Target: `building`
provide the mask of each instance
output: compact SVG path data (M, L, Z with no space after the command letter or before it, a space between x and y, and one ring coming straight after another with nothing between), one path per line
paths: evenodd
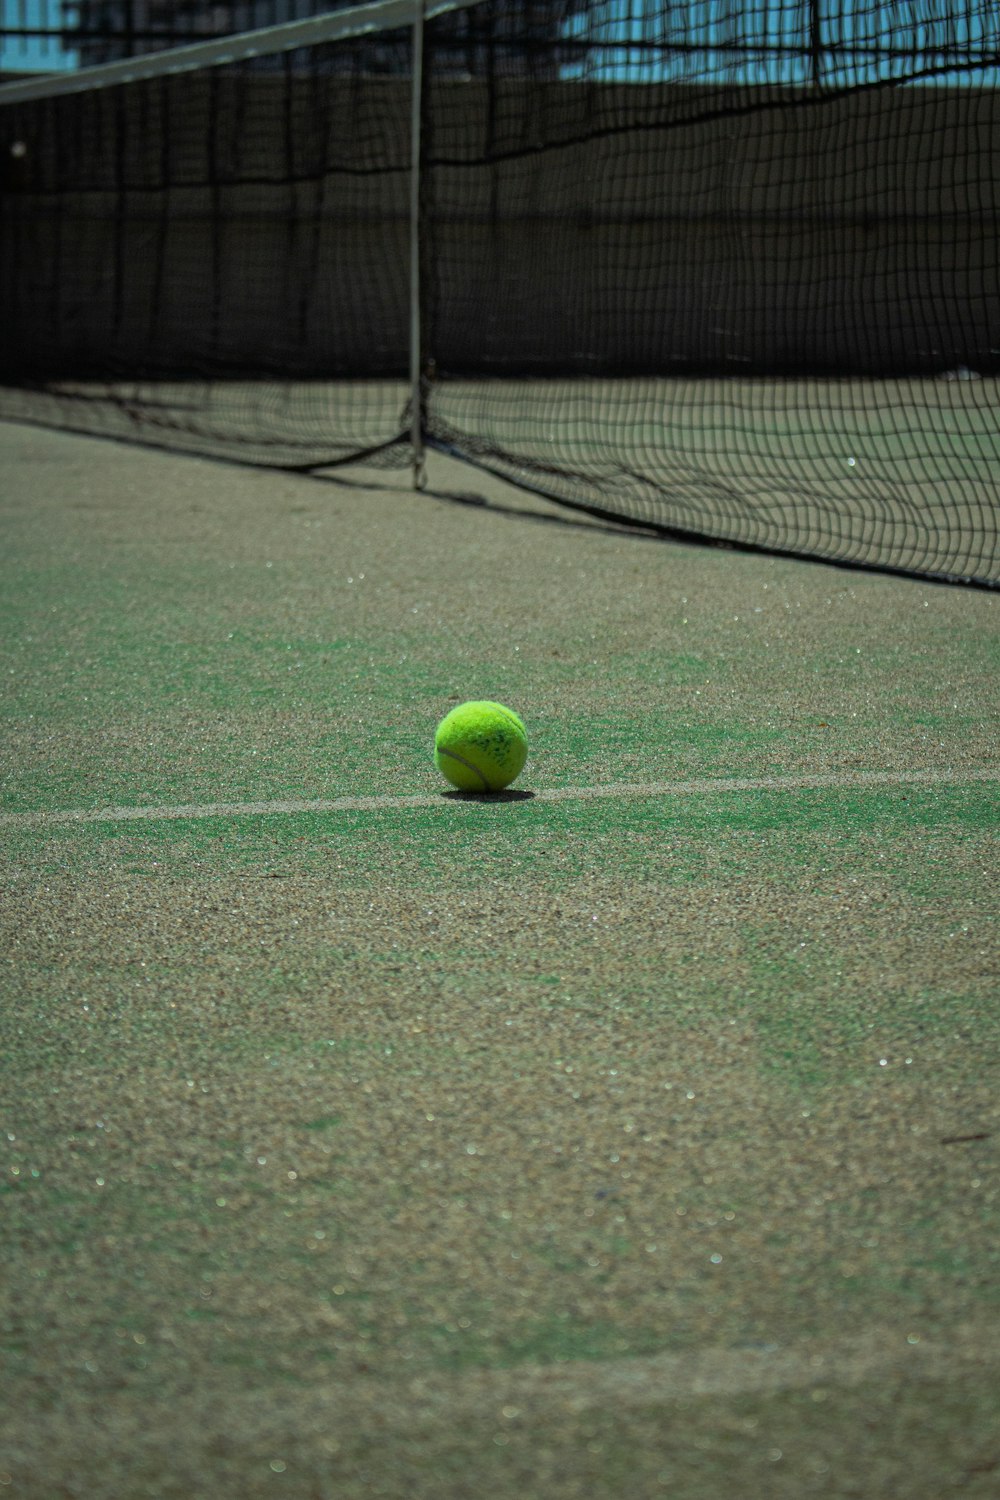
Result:
M65 47L78 53L81 67L91 66L219 36L306 18L331 8L329 0L237 0L233 3L216 3L212 0L64 0Z
M207 39L303 19L320 13L354 4L360 0L236 0L230 4L209 0L64 0L64 47L77 53L83 68ZM439 71L455 76L482 76L493 66L508 74L553 79L576 54L572 42L551 43L563 37L569 16L585 7L586 0L515 0L508 13L467 8L437 22L439 43L446 35L452 44L439 63ZM371 46L371 72L392 73L403 71L399 48ZM261 59L264 69L274 65Z

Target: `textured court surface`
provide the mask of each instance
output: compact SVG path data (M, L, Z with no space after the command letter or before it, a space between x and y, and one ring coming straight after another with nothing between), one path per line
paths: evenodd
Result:
M17 1496L530 1497L994 1497L1000 1477L998 1371L997 626L992 595L623 535L441 463L420 497L399 478L356 473L334 482L249 471L4 425L0 783L0 1111L5 1399L0 1417L0 1483ZM434 723L456 700L476 695L512 703L529 724L532 757L511 796L485 801L448 795L431 762Z
M427 389L427 440L441 452L460 453L495 474L555 498L679 532L911 572L998 584L997 536L998 381L961 370L921 379L874 380L654 379L442 380ZM43 392L0 386L0 416L11 421L39 422L199 455L296 468L334 465L360 453L377 454L380 467L409 463L409 389L393 381L240 381L134 382L57 382Z

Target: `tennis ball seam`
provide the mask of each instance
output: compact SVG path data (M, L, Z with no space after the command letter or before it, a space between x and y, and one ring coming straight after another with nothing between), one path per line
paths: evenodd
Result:
M435 737L435 758L439 769L459 790L495 793L509 785L521 771L527 757L527 737L525 727L519 715L504 705L489 699L471 699L452 708L439 725Z
M443 747L437 747L438 756L446 757L458 762L479 777L483 784L483 791L490 791L490 785L483 771L472 762L454 751Z
M518 733L524 735L524 727L523 722L511 711L499 704L493 704L492 706L501 714L505 717Z

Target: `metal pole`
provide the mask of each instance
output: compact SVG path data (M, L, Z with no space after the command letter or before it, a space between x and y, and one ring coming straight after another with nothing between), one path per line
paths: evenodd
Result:
M810 83L815 90L820 91L823 83L822 68L822 21L820 13L820 0L810 0L808 11L809 17L809 27Z
M421 142L424 47L424 0L418 0L413 27L412 58L410 218L410 376L411 398L411 443L414 489L422 489L425 482L423 367L422 348L421 305L422 288L420 254L421 166L422 149Z

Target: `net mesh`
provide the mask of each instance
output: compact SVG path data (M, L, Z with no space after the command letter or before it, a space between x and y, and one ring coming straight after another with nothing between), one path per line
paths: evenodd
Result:
M140 81L35 99L0 110L9 166L0 236L0 289L6 320L0 374L7 386L0 412L252 462L307 467L361 457L407 463L405 411L409 400L410 31L397 29L374 39L355 38L225 66L156 74Z
M421 95L419 424L425 442L569 504L685 534L937 576L1000 583L1000 196L993 167L1000 142L1000 14L990 0L894 0L753 0L670 5L660 0L488 0L427 22ZM395 9L387 30L0 108L4 168L0 285L6 333L0 353L0 413L255 462L315 467L356 460L410 462L412 36Z

